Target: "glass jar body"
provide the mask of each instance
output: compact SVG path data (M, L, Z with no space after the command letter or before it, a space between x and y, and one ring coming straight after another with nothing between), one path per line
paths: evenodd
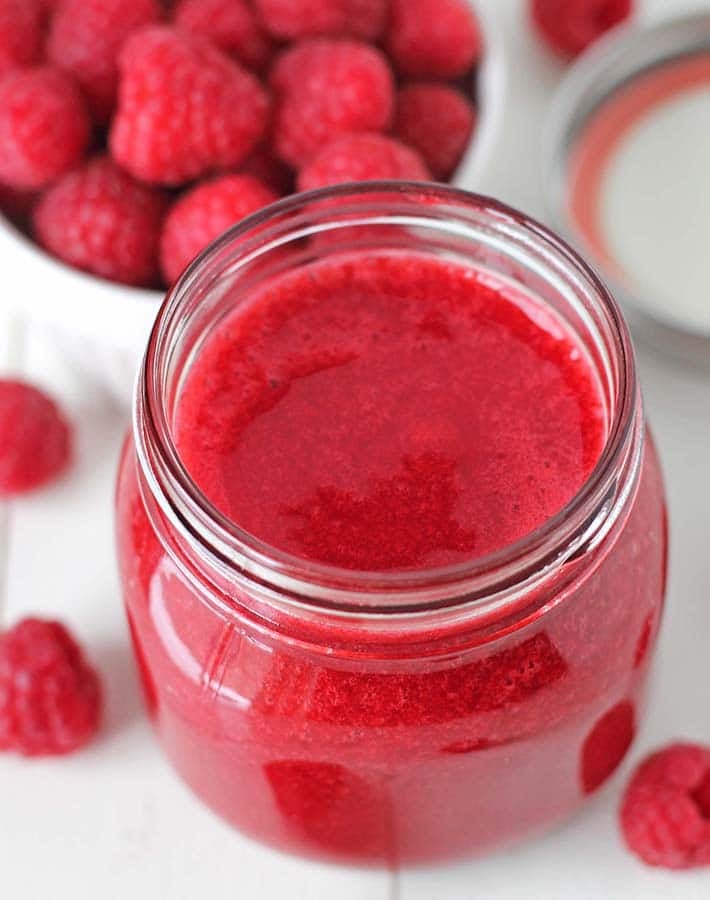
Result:
M666 568L666 523L662 482L654 446L647 438L636 482L616 525L594 550L568 563L564 584L548 586L542 614L507 626L504 633L477 635L477 624L458 621L451 644L433 611L430 634L418 637L417 652L402 652L409 641L405 625L387 649L370 652L365 625L342 624L338 642L351 652L335 654L314 631L314 640L293 640L288 627L264 628L243 614L250 600L219 606L164 547L170 537L145 514L146 485L131 442L127 443L120 469L117 498L118 553L126 608L150 712L164 749L183 778L208 805L246 834L287 851L334 859L392 865L427 862L478 854L561 820L608 778L626 753L642 715L649 665L662 610Z

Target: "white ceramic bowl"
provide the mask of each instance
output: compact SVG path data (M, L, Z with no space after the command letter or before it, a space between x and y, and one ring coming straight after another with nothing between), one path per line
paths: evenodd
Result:
M134 378L155 317L163 298L162 293L117 285L70 268L45 253L0 216L0 254L8 287L2 302L14 309L32 325L48 332L70 365L75 366L91 388L105 390L123 405L130 405ZM484 32L486 45L483 62L479 70L478 96L479 118L475 136L454 180L459 186L485 192L490 169L495 167L496 149L502 129L507 92L507 73L504 32L496 14L497 2L474 2Z

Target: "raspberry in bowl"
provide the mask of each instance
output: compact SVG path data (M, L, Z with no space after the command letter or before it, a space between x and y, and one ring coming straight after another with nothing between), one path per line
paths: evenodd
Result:
M48 9L38 0L29 1L20 17L16 0L0 0L0 211L0 247L24 286L15 298L19 312L49 329L77 364L128 404L136 369L164 292L195 254L260 203L293 193L300 186L370 179L434 179L474 183L489 156L500 83L498 34L478 17L478 5L461 0L435 4L441 28L423 44L433 6L429 0L397 6L390 18L385 0L320 0L316 3L233 0L181 0L168 8L157 0L64 0ZM457 51L449 59L443 49L454 41Z
M179 280L159 314L138 383L133 432L121 462L117 494L117 547L127 615L153 721L167 755L187 783L207 804L244 833L292 853L367 864L424 863L480 854L559 822L604 784L621 762L643 718L646 688L665 592L666 518L659 464L646 428L628 332L612 298L590 269L560 240L524 216L496 202L445 187L397 182L334 188L281 201L225 235Z

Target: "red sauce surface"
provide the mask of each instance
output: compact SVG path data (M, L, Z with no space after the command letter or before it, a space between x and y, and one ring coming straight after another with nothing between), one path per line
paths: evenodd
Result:
M177 408L177 444L189 473L215 504L237 524L266 543L297 556L351 569L386 570L422 568L464 561L494 551L531 532L559 510L577 492L600 456L605 437L605 414L597 381L585 354L560 319L521 292L461 264L424 256L371 255L343 257L315 264L281 278L239 307L208 341L191 370Z

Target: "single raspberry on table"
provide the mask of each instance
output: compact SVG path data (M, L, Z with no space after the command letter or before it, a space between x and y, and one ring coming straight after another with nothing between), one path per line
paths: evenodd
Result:
M81 92L71 79L60 70L51 66L13 71L0 79L0 180L17 189L38 189L48 185L80 162L88 148L91 132L91 122Z
M475 110L469 100L455 88L440 83L421 83L406 86L400 90L397 97L394 132L403 142L417 149L428 165L433 175L439 179L447 179L454 172L464 153L471 138L476 118Z
M530 10L533 21L538 31L552 49L562 56L567 58L576 56L606 32L629 17L633 10L633 0L531 0Z
M391 123L394 101L393 77L387 60L379 50L366 44L350 40L310 39L295 45L284 53L272 71L271 82L279 97L274 128L274 143L278 154L287 163L298 168L308 163L325 144L342 135L366 131L385 131Z
M31 65L40 61L43 47L44 10L40 0L0 0L0 77L12 68Z
M35 209L33 218L34 232L39 243L60 259L75 267L117 282L133 285L154 286L158 275L158 247L162 220L165 209L165 198L162 192L135 181L106 157L98 157L68 175L46 192Z
M625 793L620 812L621 828L628 847L647 864L672 869L681 869L710 864L710 749L692 744L677 743L650 756L638 768Z
M226 175L198 186L178 200L166 217L161 242L161 259L164 276L169 283L174 282L190 262L216 238L243 218L276 200L278 195L255 177L248 175Z
M325 146L308 166L302 169L298 177L299 190L305 191L342 183L377 180L400 180L429 181L431 176L424 161L416 151L394 139L378 134L356 134L342 137Z
M107 123L115 106L118 81L118 54L126 39L137 29L159 21L163 12L159 0L62 0L52 17L47 44L47 52L49 60L69 72L81 86L97 119Z
M164 185L180 185L216 169L237 167L265 135L269 113L269 97L259 81L249 72L205 40L169 27L153 27L141 31L129 38L120 56L121 75L118 110L111 129L110 146L115 160L136 178Z
M388 0L255 0L256 8L266 28L278 39L293 40L315 36L348 36L374 41L382 35L387 21Z
M13 496L31 491L44 485L60 476L69 464L72 444L70 427L55 402L37 388L22 381L10 379L0 379L0 496Z
M27 756L67 754L87 744L98 730L102 711L102 696L100 680L96 672L86 661L80 648L65 627L57 622L29 618L22 621L10 630L0 634L0 750L17 752Z
M260 24L247 0L181 0L175 7L174 18L175 24L186 31L199 35L208 39L225 52L232 54L241 62L250 68L261 69L267 64L274 50L274 45Z
M482 51L482 41L479 24L468 0L392 0L386 44L389 54L398 70L404 75L425 78L456 78L465 74L477 61Z

